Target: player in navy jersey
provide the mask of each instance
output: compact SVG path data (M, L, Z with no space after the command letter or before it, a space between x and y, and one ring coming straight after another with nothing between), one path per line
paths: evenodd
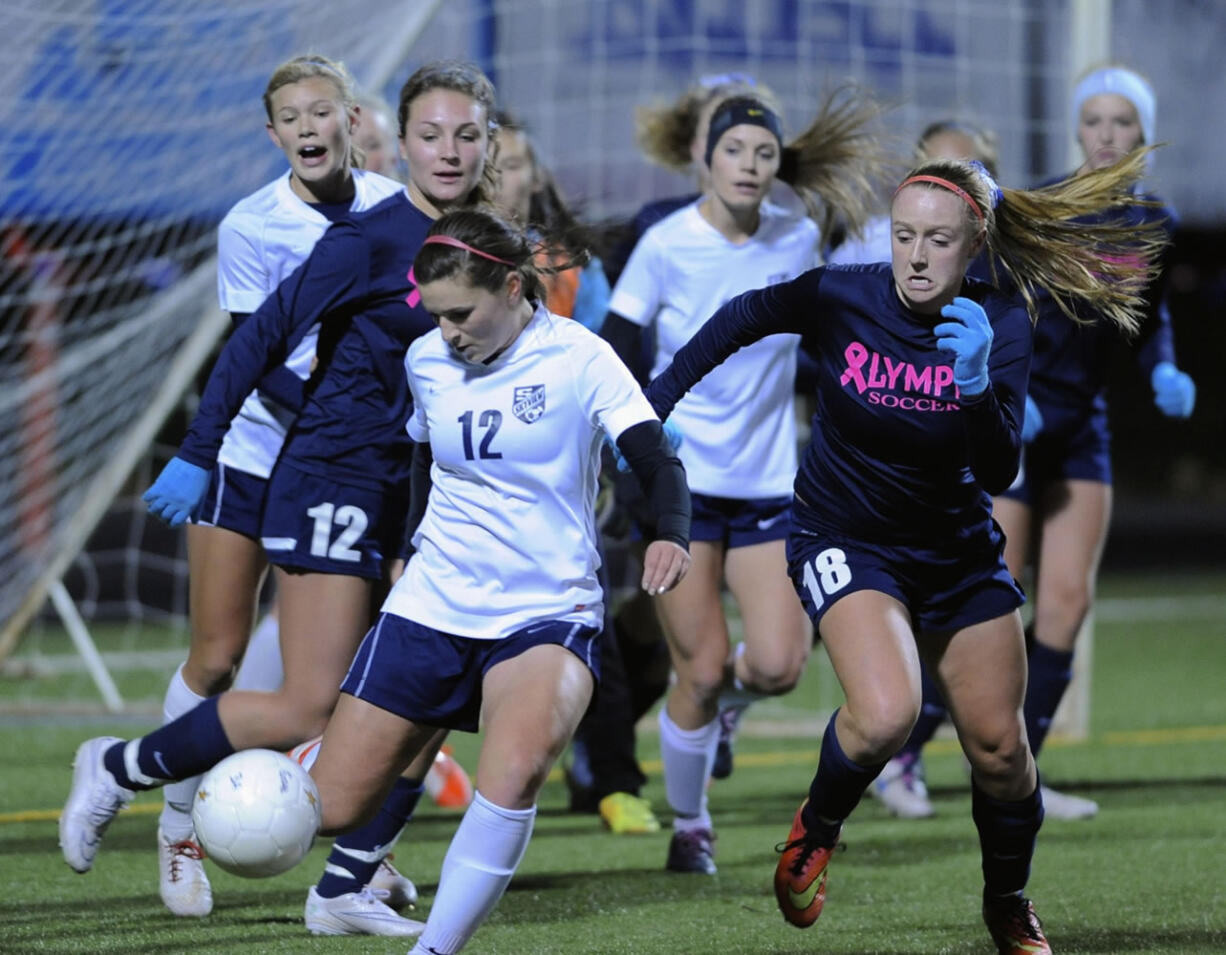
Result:
M413 953L457 953L497 904L521 859L531 835L538 791L588 705L599 668L599 639L603 614L594 508L603 436L617 443L651 500L657 534L646 550L642 587L654 596L672 589L688 569L689 499L682 470L637 383L607 344L577 323L544 309L533 239L489 213L459 210L436 222L414 263L422 300L440 329L413 342L405 362L415 404L407 430L419 444L411 523L413 553L352 663L311 773L319 786L325 831L353 824L371 811L392 777L441 727L484 732L475 796L448 850L430 917Z
M943 158L958 159L973 159L981 162L994 178L998 178L998 147L996 135L991 131L964 120L945 119L932 122L924 128L914 146L912 162ZM848 236L827 255L826 262L830 265L858 264L890 261L892 240L888 210L870 220L859 237ZM987 279L987 269L979 277Z
M694 499L693 570L684 583L657 603L677 679L659 716L661 750L668 801L675 814L666 867L679 872L714 874L714 833L706 797L720 734L719 714L741 709L757 698L789 692L802 675L812 642L812 630L787 580L785 549L797 451L794 399L798 337L779 336L740 353L677 406L671 420L685 437L679 451ZM605 334L634 369L639 335L645 327L655 332L654 370L661 370L715 308L745 290L791 279L818 264L819 230L813 220L767 201L772 184L780 174L802 195L816 194L818 183L860 184L822 195L826 212L836 209L853 225L864 220L874 193L868 179L881 158L866 127L877 111L871 100L833 95L807 131L785 149L780 118L764 100L744 95L723 100L711 116L704 158L711 179L707 196L653 225L636 247L615 288ZM739 607L745 639L732 654L721 594L725 581Z
M959 119L937 120L924 128L915 144L914 162L922 162L928 159L973 159L982 163L992 177L997 177L998 154L995 133ZM902 818L926 818L934 815L918 751L910 752L911 740L897 756L891 759L868 791L880 799L891 813ZM886 212L870 221L860 238L849 237L832 251L827 260L832 265L886 262L891 260L892 242L890 215ZM945 705L925 667L921 667L923 699L913 738L922 732L926 741L947 716ZM967 274L985 281L993 281L989 258L985 249L970 265Z
M314 349L313 333L248 396L232 419L210 474L204 504L188 529L191 639L188 658L172 679L165 697L163 715L168 723L209 697L230 687L232 678L240 689L275 690L282 682L275 615L269 614L248 641L267 562L259 541L262 504L268 477L285 438L285 421L299 411ZM352 145L357 116L351 78L343 65L314 54L292 58L273 71L263 97L269 135L286 156L290 171L238 202L220 223L218 241L219 303L239 324L304 260L331 221L370 207L401 189L398 183L354 168L364 158ZM158 834L160 895L169 910L180 916L204 916L212 910L212 894L192 828L190 811L199 777L166 786Z
M1111 474L1106 375L1111 351L1119 342L1111 329L1096 324L1087 328L1072 321L1048 300L1037 325L1024 428L1027 443L1018 480L994 501L994 515L1007 536L1006 560L1015 577L1021 580L1029 560L1034 564L1034 614L1028 633L1030 672L1024 711L1031 748L1037 756L1071 677L1075 641L1092 606L1098 568L1111 516ZM1074 87L1071 120L1085 160L1069 180L1115 163L1138 145L1154 143L1155 97L1150 83L1132 70L1112 65L1091 70ZM1143 323L1131 344L1141 371L1152 384L1155 403L1162 414L1176 419L1190 416L1196 399L1192 378L1176 368L1171 325L1165 302L1166 275L1159 262L1159 273L1145 289ZM1044 788L1043 799L1048 815L1066 820L1095 816L1098 805L1092 800ZM939 710L920 719L899 758L913 766L941 720ZM1122 214L1139 223L1159 223L1173 233L1175 213L1156 196L1146 193L1142 197L1155 205L1129 209Z
M972 774L972 813L982 845L984 919L999 952L1050 952L1032 905L1023 895L1043 810L1037 775L1020 712L1027 676L1019 609L1024 598L1003 560L1004 538L991 516L991 495L1007 489L1018 469L1036 289L1044 288L1071 310L1077 301L1094 301L1102 320L1135 328L1148 261L1166 239L1160 226L1129 227L1114 220L1083 226L1074 217L1137 201L1128 190L1144 169L1145 155L1135 154L1117 166L1090 174L1078 187L1037 193L1000 189L980 165L948 160L925 162L904 179L892 200L892 264L817 268L790 282L743 294L722 307L649 386L647 395L663 419L687 391L734 352L775 334L799 334L819 365L816 421L795 482L788 563L794 586L821 635L847 700L827 726L809 795L796 812L775 873L776 900L787 922L804 928L816 922L825 900L827 866L845 820L912 727L920 704L919 658L922 654L949 703ZM1018 287L1009 297L964 275L986 242Z
M495 93L486 76L469 63L445 62L424 65L403 85L399 109L402 145L409 168L409 186L371 209L333 224L303 263L230 337L209 379L197 414L177 455L146 495L153 513L179 523L199 505L199 475L212 466L229 421L253 385L284 360L313 326L319 323L318 366L269 482L260 531L261 541L276 571L285 680L278 692L229 692L211 698L153 734L127 743L106 738L87 741L77 753L72 794L61 818L61 842L67 862L79 872L90 869L102 829L133 792L196 774L238 748L288 748L320 733L336 701L340 681L370 620L370 611L398 549L407 502L412 445L403 429L411 407L402 359L410 342L434 328L411 276L414 256L435 217L484 196ZM307 895L306 926L316 933L416 934L422 924L400 918L365 887L419 799L433 753L427 749L396 783L376 819L335 845L322 882Z

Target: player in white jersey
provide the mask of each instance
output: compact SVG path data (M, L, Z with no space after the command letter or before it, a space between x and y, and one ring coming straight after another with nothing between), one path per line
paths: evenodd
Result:
M785 548L798 451L793 399L799 336L772 336L742 350L685 396L670 416L685 438L679 450L693 497L693 573L658 604L677 679L659 716L666 793L676 819L665 868L673 871L712 874L714 834L706 798L723 720L732 723L752 699L789 691L800 678L811 647L812 630L788 580ZM819 227L808 217L781 208L766 199L773 183L781 175L805 195L818 170L831 180L845 175L852 160L831 161L832 152L812 152L813 147L845 146L844 155L871 166L878 161L864 127L875 108L850 98L832 97L822 114L794 146L784 149L781 120L766 102L750 95L721 101L710 118L704 159L710 171L710 187L704 196L652 226L638 243L615 287L605 333L630 363L638 350L633 332L651 325L656 337L653 374L666 367L711 311L742 292L789 280L818 264ZM868 181L826 199L858 222L872 196ZM725 581L739 605L745 639L732 654L720 591Z
M413 263L422 302L440 328L412 343L405 363L415 405L407 430L418 443L413 486L413 554L353 660L312 772L320 788L324 832L350 825L373 808L388 783L438 727L484 732L475 796L448 850L429 920L413 953L458 952L498 902L522 857L532 831L537 793L589 703L598 669L603 608L594 510L603 437L616 442L651 500L658 534L647 547L642 587L655 595L673 588L688 568L689 499L682 468L636 382L608 345L576 322L554 315L540 304L543 287L534 261L535 243L513 226L485 211L456 211L437 220Z
M267 564L259 539L260 512L267 481L286 434L285 421L293 416L314 357L315 335L310 333L261 390L251 392L226 434L203 507L187 531L191 587L191 641L188 658L172 679L164 701L164 720L170 723L206 698L229 688L239 661L246 661L236 685L243 689L275 690L282 681L275 615L264 619L247 645ZM290 171L236 203L220 224L218 239L218 293L220 306L238 322L250 314L302 262L333 219L371 207L403 187L397 182L355 168L351 137L356 121L349 74L341 64L313 55L294 58L274 70L264 95L269 134L290 163ZM190 810L199 777L166 786L158 836L161 897L176 915L204 916L212 909L211 890L194 841Z

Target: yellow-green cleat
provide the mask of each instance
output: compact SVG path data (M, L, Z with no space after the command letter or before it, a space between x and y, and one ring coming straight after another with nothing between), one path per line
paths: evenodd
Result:
M625 792L615 792L601 799L598 806L599 813L606 827L615 834L646 834L658 832L661 825L655 816L647 799Z

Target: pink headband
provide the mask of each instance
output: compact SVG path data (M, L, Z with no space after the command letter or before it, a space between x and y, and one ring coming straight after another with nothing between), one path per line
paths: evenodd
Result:
M943 178L927 175L917 175L904 180L896 190L895 195L907 185L918 182L926 182L938 185L952 192L964 200L970 207L980 222L984 223L984 214L970 194L952 182Z
M446 235L428 235L422 245L436 244L449 246L461 249L473 254L498 263L503 264L512 268L517 268L513 262L475 248L457 238Z

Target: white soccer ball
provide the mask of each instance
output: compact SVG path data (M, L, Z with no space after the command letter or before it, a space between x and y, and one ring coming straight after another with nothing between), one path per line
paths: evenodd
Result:
M212 860L223 869L237 875L252 878L267 877L283 873L303 859L312 846L322 818L317 786L301 764L282 753L263 748L239 751L218 763L202 777L193 805L192 817L198 842Z

